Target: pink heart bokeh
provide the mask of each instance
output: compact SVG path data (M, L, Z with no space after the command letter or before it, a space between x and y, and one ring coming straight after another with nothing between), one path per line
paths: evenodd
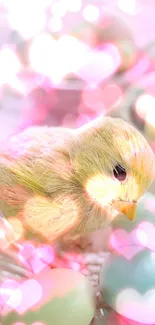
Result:
M132 257L134 256L140 251L145 248L146 248L154 252L155 252L155 227L152 223L146 222L142 222L133 230L129 233L126 230L122 229L113 230L111 234L110 233L109 242L110 250L113 250L120 254L123 254L126 258L127 247L133 247L134 245L134 249L128 248L128 252L132 250ZM121 249L125 247L125 250Z
M116 304L116 311L120 314L133 322L135 321L139 323L140 324L155 324L155 311L154 307L155 295L155 290L154 288L149 290L143 294L140 293L134 289L129 287L130 288L126 288L119 293L117 297ZM128 319L127 321L124 323L128 323Z
M56 285L56 284L53 280L52 272L54 271L47 267L40 271L42 272L35 274L35 278L31 278L24 281L20 284L13 284L12 286L12 290L10 290L10 284L6 283L3 284L3 292L1 292L1 296L3 300L5 303L2 312L5 316L11 309L16 310L17 313L22 314L28 311L29 310L35 310L41 307L49 298L53 296L54 289ZM10 291L10 295L9 293L6 297L6 293L8 293L8 288Z

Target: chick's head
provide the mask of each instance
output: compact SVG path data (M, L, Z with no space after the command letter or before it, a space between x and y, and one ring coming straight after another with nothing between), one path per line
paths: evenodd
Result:
M131 125L125 121L118 118L104 117L100 117L77 130L75 139L71 147L70 156L74 173L74 178L78 184L82 187L85 193L91 200L96 201L100 206L110 205L122 213L129 217L128 218L133 219L136 209L136 204L138 200L148 188L154 179L155 173L155 163L153 151L142 134Z

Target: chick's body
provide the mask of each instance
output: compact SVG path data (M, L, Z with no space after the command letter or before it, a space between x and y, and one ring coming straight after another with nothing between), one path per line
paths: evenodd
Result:
M149 145L141 134L125 121L109 117L101 117L79 129L73 130L62 128L53 128L41 127L31 128L11 139L7 147L1 148L0 157L0 208L16 232L21 231L25 238L28 234L36 238L51 241L67 236L75 237L101 228L105 225L107 207L116 208L122 211L121 206L124 202L131 203L136 202L149 186L154 177L155 166L153 153ZM17 219L20 224L17 228Z

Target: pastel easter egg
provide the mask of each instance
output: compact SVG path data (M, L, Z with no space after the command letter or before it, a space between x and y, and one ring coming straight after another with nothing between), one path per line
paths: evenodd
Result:
M32 278L25 281L15 290L5 304L2 310L3 325L12 325L16 323L20 323L30 325L33 323L48 325L54 324L59 325L89 325L89 324L94 316L95 310L95 306L93 294L91 286L86 278L81 274L70 269L52 269L48 268L43 270Z
M123 316L134 321L139 322L145 324L155 324L155 310L154 306L155 298L155 253L147 249L142 250L137 252L138 247L134 246L130 246L122 248L121 254L115 253L110 254L106 259L102 267L100 277L100 289L104 299L109 306L118 313Z

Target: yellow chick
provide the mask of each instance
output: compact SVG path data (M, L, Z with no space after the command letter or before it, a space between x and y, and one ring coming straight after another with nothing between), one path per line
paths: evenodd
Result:
M136 202L150 185L155 175L155 164L153 152L146 140L133 126L121 119L102 116L78 129L38 127L31 128L12 138L7 145L1 146L0 157L0 209L13 228L17 239L33 237L35 239L52 242L67 236L74 238L104 227L105 223L111 221L106 214L107 208L116 209L131 219L135 216Z

